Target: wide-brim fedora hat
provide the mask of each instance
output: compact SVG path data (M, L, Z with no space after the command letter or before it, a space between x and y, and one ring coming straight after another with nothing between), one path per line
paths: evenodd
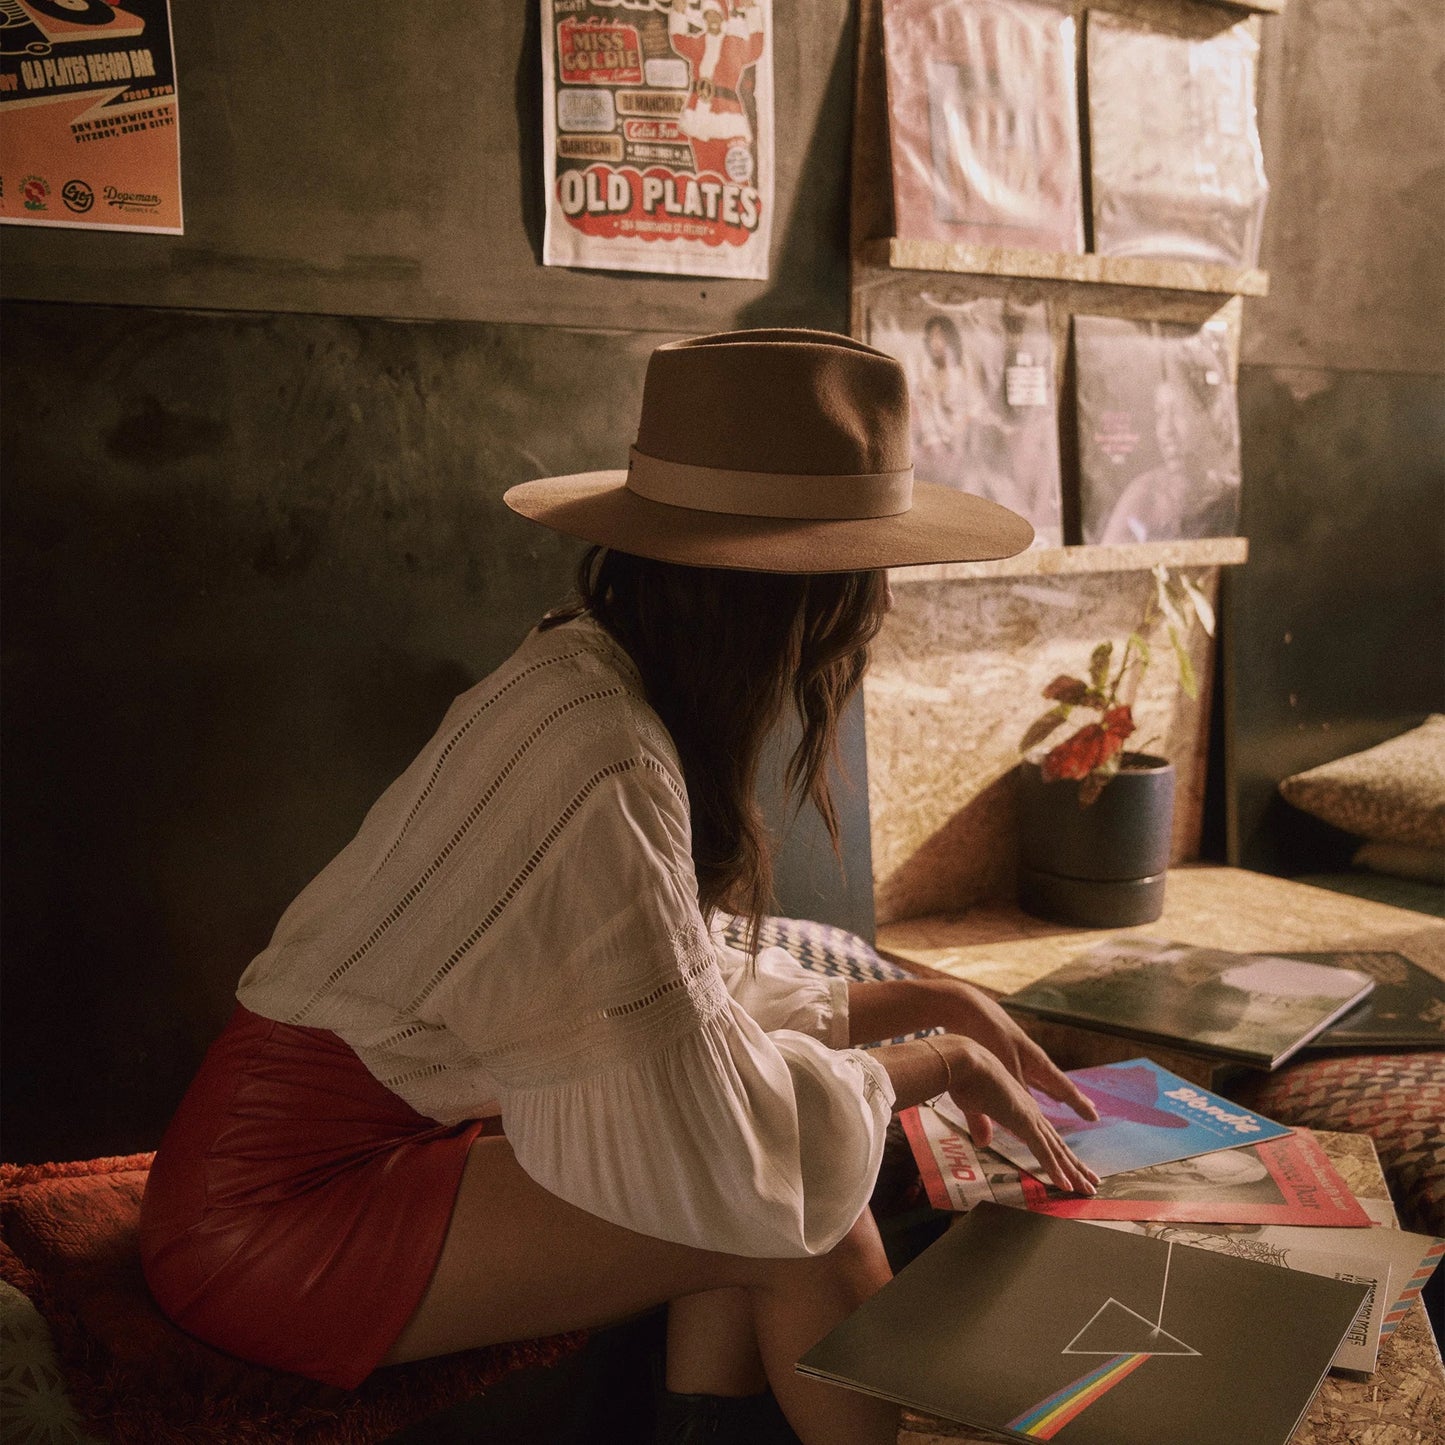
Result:
M503 499L514 512L569 536L641 556L691 566L796 573L838 572L1010 557L1030 546L1034 531L1027 519L989 499L913 477L907 378L894 357L841 335L797 328L729 332L665 344L653 351L646 373L638 431L627 468L537 479L510 488Z

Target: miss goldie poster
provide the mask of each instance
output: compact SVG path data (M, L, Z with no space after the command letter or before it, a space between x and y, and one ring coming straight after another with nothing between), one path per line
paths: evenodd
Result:
M546 264L689 275L766 279L773 198L772 16L770 0L543 0L543 75L547 201L544 258Z
M176 82L168 0L126 0L122 6L99 0L9 0L0 7L0 222L179 234L182 222Z

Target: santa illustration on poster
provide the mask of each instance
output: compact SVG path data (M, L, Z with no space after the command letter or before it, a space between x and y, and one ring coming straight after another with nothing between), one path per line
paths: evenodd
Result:
M679 130L688 138L698 174L706 172L740 183L753 180L752 142L754 133L744 100L744 76L763 54L766 36L761 8L755 3L737 5L730 14L725 0L704 0L700 7L689 0L673 0L669 22L669 38L673 49L690 65L691 89L678 121Z

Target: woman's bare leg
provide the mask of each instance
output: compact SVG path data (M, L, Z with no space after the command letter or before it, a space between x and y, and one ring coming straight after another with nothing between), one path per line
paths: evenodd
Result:
M506 1139L482 1138L472 1145L441 1256L418 1309L386 1360L392 1364L466 1348L611 1323L670 1300L718 1289L743 1289L750 1299L761 1358L773 1391L794 1429L807 1445L894 1445L898 1415L894 1406L795 1374L795 1360L885 1281L889 1274L871 1217L866 1213L842 1243L826 1256L800 1259L753 1259L699 1250L658 1240L603 1221L543 1190L520 1168Z
M672 1301L668 1310L666 1353L666 1389L677 1393L740 1397L761 1393L767 1384L755 1330L753 1300L747 1289L733 1288L688 1295Z

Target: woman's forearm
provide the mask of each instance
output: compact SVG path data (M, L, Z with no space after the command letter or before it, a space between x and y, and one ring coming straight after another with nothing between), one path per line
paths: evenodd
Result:
M849 1040L851 1046L858 1046L937 1027L963 1032L963 1001L969 986L948 978L920 978L848 984Z

